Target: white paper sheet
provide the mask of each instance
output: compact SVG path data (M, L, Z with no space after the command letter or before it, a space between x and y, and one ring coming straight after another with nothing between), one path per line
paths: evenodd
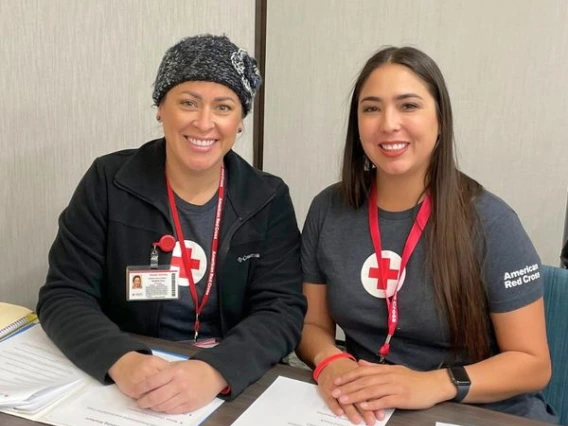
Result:
M136 402L120 392L116 386L104 386L98 383L92 383L75 397L66 400L55 409L44 415L41 421L55 425L64 426L82 426L105 425L128 426L193 426L199 424L224 402L218 398L201 409L188 414L176 415L167 415L140 409L136 406Z
M352 426L351 422L345 417L336 417L329 409L319 394L316 385L279 376L271 386L234 422L232 426L264 426L268 424L272 426L308 426L317 425ZM384 420L375 422L375 426L384 426L391 417L394 410L386 410Z

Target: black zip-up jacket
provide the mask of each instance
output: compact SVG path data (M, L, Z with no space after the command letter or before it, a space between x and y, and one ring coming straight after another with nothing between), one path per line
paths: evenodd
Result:
M49 254L49 269L45 285L40 290L37 311L42 325L48 335L71 361L99 381L110 383L107 371L123 355L130 351L151 353L150 349L126 333L158 336L160 312L164 301L126 302L126 266L131 265L149 265L151 246L164 234L175 235L168 202L165 179L165 140L159 139L148 143L136 150L125 150L98 158L84 176L67 207L59 217L59 230ZM227 195L222 219L216 279L213 290L218 292L222 342L214 348L201 351L192 358L207 362L223 376L231 388L228 398L235 397L273 365L293 350L300 338L306 306L302 290L302 279L299 250L299 233L288 189L281 179L255 169L231 150L224 159L228 177ZM160 253L160 264L170 264L171 253Z

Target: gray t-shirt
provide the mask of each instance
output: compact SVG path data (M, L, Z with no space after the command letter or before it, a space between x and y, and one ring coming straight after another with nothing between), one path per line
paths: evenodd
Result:
M217 194L204 205L199 206L188 203L176 195L176 202L186 245L189 254L194 281L196 285L199 303L201 303L206 289L210 258L215 215L218 198ZM180 273L179 288L179 300L163 301L160 319L160 330L159 337L173 341L194 340L195 306L190 293L189 284L185 273ZM209 338L217 338L221 336L217 289L215 284L215 278L208 301L200 315L200 323L199 340ZM178 242L173 252L172 266L180 268L180 272L184 271L180 247Z
M355 356L373 362L379 362L377 354L387 335L387 310L383 290L378 289L378 269L368 225L368 203L356 210L346 206L335 184L321 192L312 203L302 232L302 264L305 282L327 285L328 306L333 320L345 331L347 350ZM475 204L486 236L486 249L482 272L486 283L489 312L508 312L530 304L543 295L539 258L514 211L504 201L484 190ZM452 352L448 325L436 310L432 278L425 266L427 245L421 237L401 276L398 295L399 320L396 332L392 338L387 362L422 371L438 369L450 364L463 365L470 363L467 359L456 359ZM388 212L379 209L379 219L385 270L390 297L394 292L403 248L419 207L401 212ZM515 414L551 421L540 394L531 394L484 406ZM492 332L490 338L493 353L500 352Z

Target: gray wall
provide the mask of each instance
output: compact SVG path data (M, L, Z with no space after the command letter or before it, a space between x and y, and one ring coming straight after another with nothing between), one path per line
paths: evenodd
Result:
M56 233L58 215L67 203L79 180L96 156L124 148L137 147L149 139L161 136L151 98L152 85L161 57L168 47L183 37L203 32L224 33L250 52L254 53L254 0L95 0L0 0L0 189L0 300L35 307L38 289L45 280L48 250ZM235 149L248 160L252 160L252 121L247 119L244 132Z
M269 0L268 8L267 71L264 164L266 170L282 176L290 186L299 221L303 222L312 198L323 188L339 179L339 166L345 133L349 95L353 82L366 59L382 45L411 45L422 49L435 59L445 75L453 103L461 168L510 204L517 212L544 262L558 266L566 201L568 152L568 2L564 0L428 0L357 0Z

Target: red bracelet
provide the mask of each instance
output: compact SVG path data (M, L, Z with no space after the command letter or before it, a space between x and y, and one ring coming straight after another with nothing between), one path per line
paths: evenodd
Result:
M341 352L330 356L326 358L321 362L318 365L315 369L313 373L313 378L316 383L318 382L319 375L326 366L337 359L346 358L356 361L355 357L350 354L345 352Z

